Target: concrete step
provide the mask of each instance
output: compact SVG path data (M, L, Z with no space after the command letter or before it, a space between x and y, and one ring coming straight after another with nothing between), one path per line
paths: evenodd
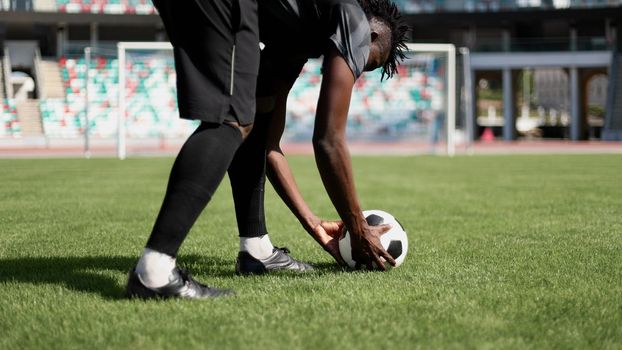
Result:
M55 12L57 9L57 5L55 0L39 0L34 2L34 7L36 11L45 12Z
M39 100L35 99L30 100L26 100L18 103L16 107L17 107L18 120L22 129L22 134L28 136L32 136L43 135L43 130L40 112L39 104Z
M61 74L61 70L58 63L55 59L43 59L40 63L41 75L42 73L43 87L42 85L44 96L47 98L65 98L65 92L64 83Z

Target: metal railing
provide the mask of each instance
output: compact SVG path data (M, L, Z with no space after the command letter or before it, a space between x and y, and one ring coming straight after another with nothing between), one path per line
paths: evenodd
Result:
M615 53L612 56L611 64L609 70L609 81L607 93L607 100L605 116L604 124L603 128L605 132L609 131L613 127L614 110L616 103L615 99L616 95L616 90L621 88L617 83L618 82L617 75L620 68L618 65L618 59L619 55Z
M4 49L4 56L2 62L3 66L3 70L2 74L4 74L3 78L5 86L4 87L6 95L5 98L9 99L14 97L13 87L11 81L11 71L12 71L11 67L10 54L9 50L6 46Z
M39 47L36 47L35 50L34 62L34 66L35 84L36 94L39 99L43 99L46 97L44 88L45 78L40 66L41 62L41 55Z
M502 51L513 52L531 52L554 51L606 51L612 49L612 44L604 37L580 37L573 41L571 37L552 37L548 38L512 38L507 44L500 38L477 38L474 46L471 51L482 52L498 52Z

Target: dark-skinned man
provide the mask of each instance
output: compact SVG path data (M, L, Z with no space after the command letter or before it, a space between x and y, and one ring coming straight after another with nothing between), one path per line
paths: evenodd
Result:
M260 0L259 7L261 41L264 43L257 82L257 112L254 125L249 101L253 101L258 49L256 18L257 3L252 0L155 0L156 5L175 49L175 61L178 78L178 97L181 118L198 119L203 122L184 145L173 165L165 197L150 237L136 267L130 271L127 292L129 297L202 299L230 295L232 291L209 287L193 279L187 272L176 267L176 255L187 234L227 171L230 177L240 238L240 250L235 270L240 274L255 274L281 270L309 271L312 267L291 257L286 249L273 247L267 233L263 208L266 167L272 183L282 198L314 239L339 262L338 238L344 225L351 233L354 259L371 268L373 263L383 269L382 258L393 264L393 260L380 244L379 238L389 227L367 225L356 196L349 155L345 142L345 128L350 98L355 80L365 71L381 67L388 77L395 73L398 60L403 59L402 48L406 27L402 25L395 5L385 0ZM314 144L317 163L325 187L343 222L321 221L310 209L301 196L279 144L284 127L287 95L307 58L324 56L323 79L316 117Z
M254 129L236 156L246 159L244 176L248 184L234 196L236 208L254 208L244 211L257 214L247 219L238 211L238 223L241 228L248 222L261 227L261 231L247 233L263 240L263 257L241 249L235 270L240 274L256 274L282 269L309 271L309 265L294 263L289 256L272 249L263 218L263 191L266 172L275 189L309 234L342 265L338 247L338 240L344 226L351 233L353 258L360 264L372 268L374 263L379 269L385 269L382 258L393 265L395 260L381 247L379 238L389 227L368 225L363 215L356 193L350 158L345 139L345 132L350 100L355 81L363 72L381 68L384 76L390 77L396 72L398 62L404 58L406 26L402 24L398 8L388 0L261 0L259 4L260 39L265 46L261 53L257 92L257 112ZM286 104L289 92L307 59L323 56L322 80L315 121L313 143L316 162L325 188L342 221L338 222L324 221L317 217L305 202L297 186L287 161L279 145L285 124Z

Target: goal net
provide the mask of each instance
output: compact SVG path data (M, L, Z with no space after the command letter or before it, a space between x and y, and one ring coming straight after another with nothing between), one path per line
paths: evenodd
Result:
M453 154L454 144L456 104L456 86L455 49L453 45L441 44L410 44L406 60L399 67L398 73L392 78L381 82L381 69L364 73L356 82L350 105L347 129L347 139L356 142L401 142L425 151L434 149L442 153ZM312 136L315 113L321 82L321 59L313 59L308 61L290 93L287 105L287 120L284 138L290 142L309 141Z
M426 152L433 148L438 153L453 155L455 139L456 90L455 47L447 44L410 44L407 59L392 79L380 82L381 70L367 72L356 82L349 111L347 137L351 142L376 143L400 142ZM140 43L120 42L118 46L118 55L116 65L118 80L116 124L113 130L109 119L104 133L97 122L97 107L88 108L87 118L94 127L88 134L117 137L118 158L122 158L150 145L179 144L193 131L198 123L179 119L176 100L174 62L170 43ZM321 58L308 61L290 93L287 106L287 120L284 142L308 142L311 138L321 79ZM93 91L98 89L97 79L91 79ZM91 100L88 104L97 106L90 92Z
M129 150L147 146L144 141L137 144L132 141L149 139L154 141L163 147L167 144L179 144L185 140L200 122L180 119L178 113L176 89L176 77L172 47L169 43L142 43L120 42L118 46L118 70L119 84L118 107L119 115L117 127L118 149L118 157L123 160Z
M118 158L125 158L127 154L152 153L166 149L175 150L197 126L197 122L182 120L178 117L176 94L176 79L172 49L169 43L120 43L116 48L106 47L88 47L79 49L65 55L59 61L62 79L66 89L65 98L46 98L41 101L41 110L43 126L47 137L58 139L83 139L85 154L102 152L107 153L116 147Z

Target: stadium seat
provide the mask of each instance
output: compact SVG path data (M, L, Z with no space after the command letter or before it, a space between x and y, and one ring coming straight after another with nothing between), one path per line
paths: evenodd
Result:
M74 13L116 14L152 14L156 13L155 8L150 0L56 0L56 4L59 12Z
M12 99L5 99L2 101L2 108L0 111L0 137L21 137L21 129L20 124L17 117L17 113L15 101Z
M126 75L126 128L129 137L185 137L195 128L197 123L180 121L178 117L175 89L175 75L172 57L154 55L145 57L139 56L134 60L128 59L128 69ZM42 118L46 134L51 137L76 137L83 134L85 129L86 95L86 63L82 57L62 57L59 61L66 91L66 99L48 99L41 102ZM91 84L89 110L89 131L92 136L105 138L116 135L117 129L118 75L118 62L116 58L97 56L91 62Z
M399 138L402 134L406 135L421 122L416 116L423 110L441 111L443 107L444 84L438 72L433 69L426 69L416 66L400 66L397 74L391 79L380 82L381 71L377 70L363 74L357 81L351 100L348 123L348 138ZM291 91L288 101L287 129L285 137L291 140L299 140L310 139L313 128L314 116L321 83L321 60L309 60Z
M422 123L419 117L423 111L441 112L444 104L444 81L432 64L420 66L401 66L394 78L381 82L380 70L366 73L357 80L351 103L348 134L350 138L397 138L410 133ZM127 55L126 85L126 129L129 137L185 137L198 123L181 122L178 117L175 89L175 71L172 56L152 54ZM51 137L76 137L83 134L86 108L86 63L83 57L63 57L58 60L66 91L66 99L48 99L41 102L42 118L46 134ZM90 134L97 137L113 137L117 133L118 63L116 58L95 55L91 62L91 83L89 111L89 125ZM286 139L295 140L308 140L311 136L321 81L321 60L310 60L303 69L299 78L291 91L288 103Z

